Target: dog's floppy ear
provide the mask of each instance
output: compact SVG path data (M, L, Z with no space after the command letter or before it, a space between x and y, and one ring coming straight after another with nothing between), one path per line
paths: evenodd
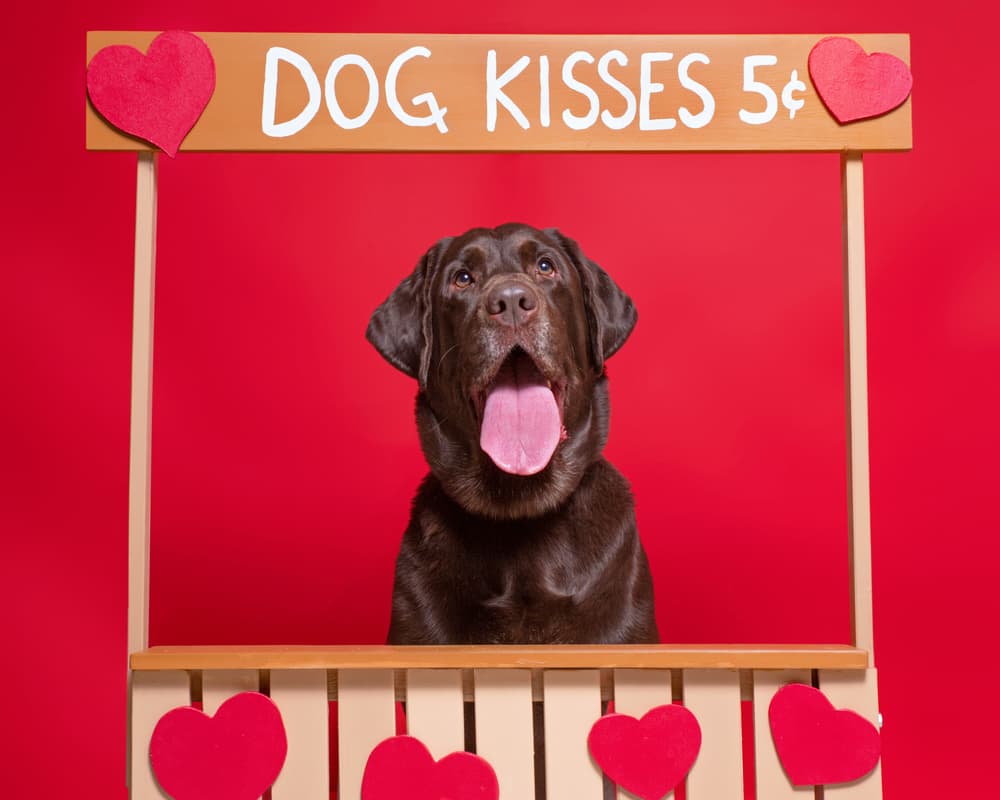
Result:
M431 322L430 291L431 279L438 261L452 239L442 239L428 250L409 276L404 279L384 302L376 308L371 317L366 332L366 338L388 362L409 376L418 379L421 386L425 385L433 335Z
M592 354L598 371L603 370L605 360L615 353L624 344L637 322L637 311L630 297L622 291L608 274L598 265L585 256L576 242L555 229L549 229L544 232L557 240L576 268L582 283L588 317Z

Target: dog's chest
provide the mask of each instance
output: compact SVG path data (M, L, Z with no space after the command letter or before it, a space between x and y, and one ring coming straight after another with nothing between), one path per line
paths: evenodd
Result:
M459 576L453 588L456 602L464 602L467 612L463 615L470 640L522 642L558 642L566 639L570 629L579 632L580 625L592 611L591 606L601 591L604 574L603 567L573 551L568 542L551 533L540 541L531 541L520 547L489 549L478 548L464 559L468 568L464 576Z

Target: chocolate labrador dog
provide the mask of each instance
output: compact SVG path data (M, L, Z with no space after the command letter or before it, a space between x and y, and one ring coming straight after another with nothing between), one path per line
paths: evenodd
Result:
M418 381L416 416L421 446L431 470L418 489L397 561L388 642L395 644L554 643L641 643L658 641L650 570L637 532L630 485L601 454L608 435L609 403L605 361L624 344L638 318L631 300L600 267L585 257L575 242L558 232L509 223L494 229L477 229L436 243L371 317L366 337L391 364Z

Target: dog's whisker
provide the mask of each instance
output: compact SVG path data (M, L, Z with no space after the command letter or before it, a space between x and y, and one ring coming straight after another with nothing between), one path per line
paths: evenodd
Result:
M437 367L439 373L445 358L453 351L457 349L458 345L457 343L450 347L444 352L439 360Z
M432 428L431 427L431 432L434 433L438 432L448 420L447 418L440 418L436 419Z

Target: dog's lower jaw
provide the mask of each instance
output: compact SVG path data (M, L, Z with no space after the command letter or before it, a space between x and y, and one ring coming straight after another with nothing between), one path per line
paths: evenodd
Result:
M432 472L438 479L444 490L457 504L470 513L496 520L532 519L550 513L561 506L574 492L587 468L600 457L607 438L606 411L608 404L607 380L602 377L594 383L585 414L576 417L565 438L559 443L548 466L536 474L527 476L511 475L498 468L478 446L478 439L452 430L451 424L437 415L422 392L417 396L416 412L422 450Z

